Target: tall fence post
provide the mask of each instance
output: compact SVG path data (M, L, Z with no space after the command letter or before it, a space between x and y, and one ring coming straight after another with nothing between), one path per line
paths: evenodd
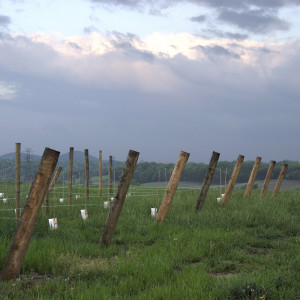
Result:
M139 152L134 151L130 150L125 164L123 170L119 183L117 192L113 200L113 202L110 208L102 234L100 241L100 246L108 246L112 240L117 224L126 196L135 169L139 154Z
M99 154L99 196L102 195L102 152L100 149Z
M281 184L284 178L286 171L288 167L288 165L287 164L283 164L282 168L275 186L273 193L273 195L277 195L280 189Z
M71 205L72 197L72 178L73 164L74 148L75 147L70 147L69 158L69 197L68 201L69 205Z
M41 207L49 186L50 181L58 160L59 152L48 148L45 148L35 179L32 185L22 214L14 237L5 263L0 275L0 280L9 280L15 277L20 272L30 241Z
M257 157L252 170L248 181L246 189L244 194L244 198L246 198L250 196L253 186L255 179L257 175L258 170L261 163L261 157Z
M16 218L18 219L20 216L20 159L21 143L16 143L16 180Z
M209 165L204 179L199 197L196 204L195 209L196 212L201 210L203 207L209 188L217 165L220 154L220 153L215 152L213 151Z
M221 205L224 207L228 201L231 195L232 191L234 187L238 176L243 163L244 157L243 155L239 155L230 179L227 187L225 193L224 197L222 199Z
M109 195L113 194L112 193L112 156L109 156L109 170L108 174L109 186Z
M88 149L86 149L84 150L85 154L85 198L87 202L89 199L89 164Z
M267 172L263 186L261 192L260 196L261 198L264 197L268 189L268 187L271 177L273 171L276 164L276 161L271 161Z
M56 172L50 185L46 195L45 202L46 210L46 214L49 215L49 206L50 208L49 201L49 194L52 189L53 189L60 174L62 169L62 167L59 167Z
M172 202L174 196L182 174L185 166L190 154L186 152L182 151L181 151L180 155L174 168L170 179L163 199L157 215L155 220L162 223L165 219Z

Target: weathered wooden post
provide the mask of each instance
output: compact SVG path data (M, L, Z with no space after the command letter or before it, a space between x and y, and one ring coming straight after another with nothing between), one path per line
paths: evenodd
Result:
M123 170L118 187L117 192L113 200L113 202L110 208L102 234L100 241L100 246L108 246L110 243L114 234L117 224L128 190L135 168L138 159L139 153L132 150L130 150L125 164Z
M195 209L196 212L201 210L204 204L210 185L215 171L220 154L220 153L215 152L213 151L209 165L204 179L199 197L196 204Z
M190 154L186 152L182 151L181 151L180 155L174 168L170 179L163 199L156 217L156 221L160 222L164 221L170 207L178 185L185 166Z
M102 195L102 152L100 149L99 154L99 195Z
M69 197L68 201L69 205L71 205L72 197L72 176L73 164L74 148L75 147L70 147L69 158Z
M20 157L21 143L16 143L16 180L16 218L18 219L20 216Z
M288 167L288 165L287 164L283 164L282 168L275 186L273 193L273 195L277 195L280 189L281 184L284 178L286 171Z
M261 157L257 157L252 170L248 181L246 189L244 194L244 198L246 198L250 196L253 186L255 179L257 175L258 170L261 163Z
M49 201L49 194L52 189L53 189L60 174L62 169L62 167L59 167L56 172L54 176L47 192L45 200L46 210L46 214L49 215L49 206L50 208Z
M0 280L9 280L15 277L20 272L30 241L41 207L49 186L50 181L58 160L59 152L48 148L45 148L35 179L31 187L28 198L26 202L9 252L5 263L0 275Z
M112 156L109 156L109 170L108 175L109 179L108 177L109 181L109 195L113 194L112 193Z
M88 201L89 199L89 164L88 149L86 149L84 150L85 154L85 200Z
M276 161L271 161L267 172L263 186L261 192L260 196L261 198L264 197L268 189L268 187L271 177L273 171L276 164Z
M243 163L244 157L243 155L239 155L230 179L227 187L225 193L224 197L222 198L221 205L224 207L228 201L231 195L232 191L234 187L239 173Z

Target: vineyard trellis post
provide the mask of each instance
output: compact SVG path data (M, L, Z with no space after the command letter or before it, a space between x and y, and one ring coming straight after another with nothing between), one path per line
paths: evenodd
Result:
M244 160L244 156L243 155L239 155L230 179L227 187L225 193L224 197L222 199L221 204L224 208L227 202L228 202L234 187L238 176Z
M48 190L51 178L56 166L58 159L60 153L49 148L45 148L34 182L31 186L29 194L15 234L5 263L0 275L0 280L9 280L15 277L20 272L30 241L33 232L42 206L43 201Z
M53 189L60 174L62 169L61 165L57 170L53 178L48 190L45 198L46 214L49 215L49 207L50 209L49 200L49 194L52 189Z
M213 151L210 162L208 166L207 170L202 186L200 194L196 203L195 210L196 212L201 210L202 209L208 192L212 179L214 175L215 171L218 161L220 154L220 153Z
M273 192L273 195L277 195L280 189L281 184L284 178L286 171L288 167L288 166L289 165L285 164L284 163L282 167L277 181Z
M112 156L109 156L109 169L108 173L109 187L109 195L113 194L112 193Z
M99 154L99 196L102 195L102 152L100 149Z
M84 150L85 156L85 200L88 201L89 199L89 162L88 149L86 149Z
M186 152L182 151L181 151L180 155L175 165L170 179L163 199L156 217L156 221L161 222L163 222L165 219L172 202L174 196L182 174L185 166L190 154Z
M272 160L270 163L266 176L264 182L261 192L260 196L261 198L264 197L268 189L268 187L271 177L273 171L276 164L276 163L277 162Z
M261 157L257 157L252 170L248 181L246 189L244 194L244 198L246 198L250 196L253 186L254 182L258 172L259 167L261 163Z
M126 162L123 168L123 171L119 183L117 192L114 198L109 211L100 241L100 246L108 246L112 240L123 205L127 194L136 165L139 156L139 152L134 151L130 150L128 154Z
M16 218L18 219L20 216L20 157L21 147L21 143L16 143L16 162L15 160L16 168Z
M69 158L69 195L68 204L71 205L72 197L72 180L73 164L74 148L75 147L70 147Z

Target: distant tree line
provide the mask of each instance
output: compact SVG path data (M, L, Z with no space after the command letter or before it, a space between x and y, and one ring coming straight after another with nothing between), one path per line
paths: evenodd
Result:
M137 164L133 177L133 183L139 184L149 182L168 181L174 168L174 164L168 164L152 162L141 162ZM203 163L187 163L184 170L181 181L199 182L201 184L205 176L208 165ZM272 179L278 178L283 163L287 163L288 167L285 179L294 180L300 180L300 163L293 161L283 161L277 163L272 175ZM0 160L0 182L15 182L15 159L8 159L6 160ZM212 183L215 184L220 184L220 168L222 176L222 182L224 182L225 173L227 169L227 183L232 173L236 161L219 161ZM32 161L29 167L25 160L21 160L21 182L29 182L34 179L39 163L38 161ZM74 160L73 165L73 181L84 183L85 173L85 167L84 160ZM237 180L238 183L244 183L248 181L254 162L252 161L245 161L242 166L240 173ZM97 183L97 178L99 174L99 162L94 160L89 162L89 176L92 183ZM113 161L113 177L117 182L121 175L124 164L125 162ZM256 180L264 180L270 163L261 163ZM58 165L63 167L64 172L64 180L68 183L68 176L69 160L59 161ZM104 185L107 181L107 178L109 165L108 161L103 161L103 166L102 171ZM58 182L62 182L62 175L61 175Z

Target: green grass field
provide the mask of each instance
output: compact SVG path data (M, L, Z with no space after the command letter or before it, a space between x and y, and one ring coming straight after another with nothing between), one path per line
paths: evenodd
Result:
M215 199L219 196L219 189L210 190L203 210L196 215L194 208L200 189L178 189L168 215L164 223L157 224L150 214L150 207L159 207L165 189L161 187L157 196L157 188L143 187L131 187L130 195L125 202L112 243L108 248L99 248L99 242L108 211L102 204L109 198L105 190L102 197L97 196L97 188L90 187L90 200L85 204L84 191L74 188L74 195L80 192L81 198L72 201L72 207L68 207L66 198L63 204L58 200L62 195L62 188L55 188L56 208L51 207L49 217L42 210L25 259L21 273L17 278L8 282L0 282L0 298L7 299L196 299L300 299L300 191L282 191L274 198L270 192L263 200L259 198L259 190L253 191L251 197L245 200L241 190L234 190L226 208L221 208ZM5 205L0 198L0 267L4 264L16 227L14 211L14 187L8 186L9 201ZM50 230L48 223L48 218L53 218L55 213L58 223L58 230ZM88 218L84 221L80 215L80 210L85 208L87 203ZM25 200L26 188L22 187L23 205ZM54 191L50 196L50 205L54 204Z

